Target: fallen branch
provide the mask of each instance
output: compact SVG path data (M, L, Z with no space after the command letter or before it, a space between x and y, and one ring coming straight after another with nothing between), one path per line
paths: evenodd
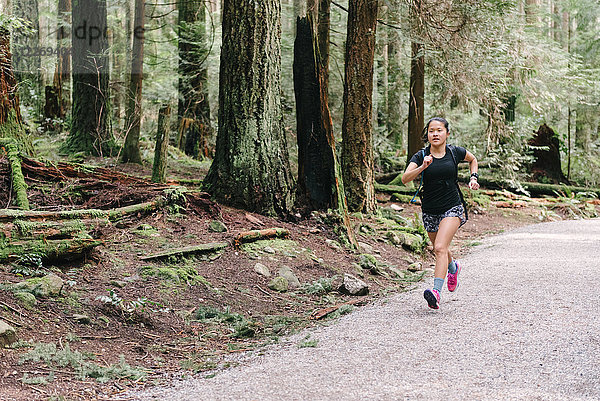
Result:
M3 316L0 316L0 319L5 321L13 325L18 327L22 327L23 325L10 319Z
M172 256L180 256L188 254L205 253L213 252L221 250L228 246L228 242L219 242L217 243L209 243L185 247L166 251L157 253L139 258L141 260L149 260L162 258Z
M5 303L1 301L0 300L0 305L4 306L5 307L11 311L20 315L22 315L22 312Z
M336 305L326 308L318 310L312 313L310 317L311 320L318 320L323 318L339 309L341 307L347 305L361 305L366 303L367 297L361 297L363 298L353 300Z
M242 243L252 242L263 239L278 238L287 238L290 234L288 230L283 228L268 228L270 229L255 230L247 231L238 233L234 240L234 244L238 246Z

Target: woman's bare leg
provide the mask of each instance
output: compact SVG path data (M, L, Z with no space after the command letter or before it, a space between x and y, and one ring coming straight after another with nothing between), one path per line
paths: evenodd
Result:
M449 263L452 261L452 255L449 248L452 240L457 231L460 226L461 221L459 217L446 217L440 223L438 231L434 233L428 233L433 245L434 252L436 259L434 277L437 278L445 279L447 272Z

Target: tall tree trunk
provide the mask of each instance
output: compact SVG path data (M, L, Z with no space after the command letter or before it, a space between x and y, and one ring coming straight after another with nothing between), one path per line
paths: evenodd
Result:
M29 154L33 154L33 148L22 124L17 86L17 82L14 75L12 64L12 56L10 50L10 32L6 29L0 26L0 138L12 138Z
M403 143L402 128L402 104L406 104L401 99L401 91L402 87L400 59L401 51L401 43L400 36L397 29L390 29L388 40L388 97L387 120L387 128L388 136L398 148L404 150ZM391 25L396 25L399 21L399 4L395 0L390 7L388 15L388 20Z
M379 126L387 127L388 114L387 116L389 97L389 78L388 74L389 58L389 33L390 29L386 26L381 30L378 36L379 41L379 67L377 77L377 84L379 95L379 97L377 112L373 115L378 127ZM384 4L380 5L379 14L381 19L388 20L388 7Z
M409 112L408 115L408 144L407 163L413 155L421 149L424 144L422 136L422 131L424 127L424 72L425 60L423 52L423 45L413 41L411 45L412 51L410 77Z
M39 50L40 49L38 0L12 0L13 15L26 21L32 32L27 32L20 30L13 32L13 66L16 78L19 83L19 90L23 103L34 108L34 120L39 120L42 114L43 108L43 83L41 71L41 58Z
M319 0L306 0L306 16L310 16L314 22L318 21L319 15ZM315 29L315 35L316 33L317 23L313 24L313 29Z
M181 138L179 146L184 149L186 154L195 158L209 157L210 153L208 144L212 131L210 120L210 110L208 96L208 84L207 61L208 51L206 41L206 17L204 1L198 0L180 0L178 4L179 10L179 53L180 57L179 66L179 101L178 105L179 127Z
M373 69L378 7L378 0L351 0L349 4L345 67L344 94L344 114L342 128L343 145L342 150L342 164L344 175L344 182L349 210L369 213L374 211L376 207L374 192L374 172L372 122L372 107Z
M575 138L575 147L583 150L587 153L589 151L591 140L591 128L598 125L598 120L596 117L597 106L590 106L579 104L576 108Z
M205 181L206 188L218 201L261 213L273 215L286 215L290 210L293 201L292 190L293 180L290 169L287 145L283 124L281 100L280 0L263 0L259 2L250 2L242 0L225 0L223 7L223 35L220 70L219 111L219 125L215 157Z
M294 46L294 59L293 63L294 87L296 102L297 137L298 149L298 177L296 203L300 208L307 210L320 210L333 207L333 193L335 182L335 173L334 158L335 152L334 141L329 142L329 137L333 138L333 133L328 131L325 122L330 116L322 115L322 111L328 111L326 93L323 99L318 75L320 71L317 64L312 22L312 17L298 17L296 26L297 30Z
M168 150L168 142L169 137L168 132L169 123L168 122L170 114L170 107L168 104L162 106L159 110L158 123L154 158L152 180L154 182L164 183L166 180L166 173Z
M54 85L59 92L60 96L61 118L64 118L71 104L71 61L70 38L70 30L72 6L71 0L59 0L58 7L58 14L60 27L57 36L57 47L61 49L58 53L57 58L57 66L54 81Z
M421 5L421 0L413 0L411 10L411 19L414 21L411 28L413 37L411 45L411 62L409 92L408 131L408 143L407 164L412 156L423 147L422 131L424 127L424 86L425 74L424 69L425 65L424 48L423 44L419 41L423 30L422 26L421 17L422 12Z
M321 66L322 74L321 78L322 82L322 90L325 94L329 94L329 69L330 47L330 10L331 0L320 0L319 6L317 30L319 58Z
M65 143L65 150L72 152L82 152L101 156L112 148L113 140L109 127L109 74L106 0L88 0L84 3L80 1L74 2L72 9L72 70L73 92L72 119L71 131Z
M70 40L70 28L71 0L58 0L56 48L57 57L55 70L53 78L53 83L51 87L46 86L46 95L45 99L46 103L44 110L44 119L48 128L52 130L61 130L63 125L53 121L56 119L65 120L66 112L70 105L70 95L71 53L70 44L65 43Z
M530 25L535 25L541 22L540 10L541 0L526 0L525 9L526 22Z
M127 99L127 105L124 130L126 134L121 160L126 163L128 162L142 164L139 143L142 107L143 56L145 20L145 0L135 0L135 11L133 35L133 45L130 81Z

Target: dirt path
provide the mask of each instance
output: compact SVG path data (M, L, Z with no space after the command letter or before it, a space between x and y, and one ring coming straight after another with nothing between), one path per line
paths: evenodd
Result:
M291 338L259 355L245 355L239 366L219 373L213 378L189 380L130 395L124 399L162 400L415 400L435 399L458 400L600 400L600 308L597 301L600 266L600 219L581 221L568 221L531 226L485 240L462 259L463 269L460 288L451 295L444 287L441 310L429 310L422 296L423 284L414 290L394 297L382 303L364 308L341 319L334 325L313 330ZM297 347L308 334L319 343L315 347Z

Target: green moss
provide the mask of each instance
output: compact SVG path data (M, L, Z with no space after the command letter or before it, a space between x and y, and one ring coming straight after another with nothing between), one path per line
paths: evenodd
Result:
M157 267L150 265L144 266L140 268L140 275L148 277L156 277L162 280L177 283L186 283L190 285L194 285L198 283L202 283L206 285L210 288L210 284L204 277L200 276L192 264L188 261L184 259L183 263L176 266L165 266Z
M11 174L13 190L16 195L16 202L17 206L24 210L28 210L30 209L27 197L27 185L25 182L21 167L20 154L17 144L14 140L0 139L0 145L5 146L11 167ZM15 113L12 110L9 116L9 121L4 124L0 125L0 129L10 124L10 116ZM0 132L0 136L4 136L2 132Z

